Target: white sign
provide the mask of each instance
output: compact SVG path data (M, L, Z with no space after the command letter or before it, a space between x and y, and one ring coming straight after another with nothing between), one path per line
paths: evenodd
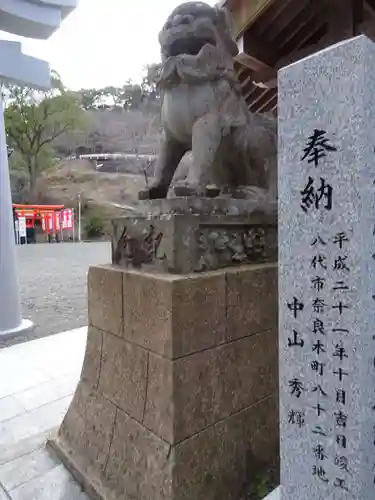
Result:
M73 229L74 221L74 214L73 209L65 209L63 212L62 225L63 229Z
M18 227L19 237L25 237L25 239L27 235L26 222L26 218L24 217L19 217L18 222Z

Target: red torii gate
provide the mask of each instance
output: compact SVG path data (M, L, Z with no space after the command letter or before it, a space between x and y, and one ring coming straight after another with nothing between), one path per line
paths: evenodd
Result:
M64 205L33 205L13 204L13 210L18 217L26 217L26 228L34 228L36 219L42 222L44 217L50 214L59 213L64 209Z

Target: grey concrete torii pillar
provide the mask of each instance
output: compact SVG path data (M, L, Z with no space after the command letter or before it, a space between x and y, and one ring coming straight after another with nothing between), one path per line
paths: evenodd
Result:
M4 111L2 99L0 97L0 340L24 332L32 327L31 321L22 318L17 266L11 192L4 122ZM47 39L59 28L62 21L78 4L78 0L0 0L0 30L25 37L39 39ZM14 82L41 89L49 89L51 84L49 63L23 54L20 43L0 40L0 79Z

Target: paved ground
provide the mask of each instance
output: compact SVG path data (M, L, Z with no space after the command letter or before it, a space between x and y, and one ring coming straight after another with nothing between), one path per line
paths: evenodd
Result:
M90 265L110 263L110 242L92 243L38 244L17 247L18 257L18 267L20 279L23 316L30 319L35 323L35 329L26 336L21 336L6 342L0 342L0 348L87 325L87 299L86 286L87 272Z
M89 500L58 459L45 445L48 437L55 434L69 406L79 378L86 344L86 328L82 328L0 350L0 500Z

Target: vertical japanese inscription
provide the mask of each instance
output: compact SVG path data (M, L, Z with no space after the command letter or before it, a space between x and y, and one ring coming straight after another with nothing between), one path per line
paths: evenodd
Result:
M316 179L309 175L306 184L301 191L301 207L303 211L307 213L311 210L323 208L328 211L332 210L333 196L333 189L332 185L328 183L325 177L321 176ZM331 145L326 135L326 130L315 129L312 134L308 139L301 161L306 161L314 164L317 168L324 160L328 152L338 151L335 147Z
M304 373L296 373L288 382L290 397L290 407L286 416L288 424L306 430L306 441L311 447L309 454L312 465L311 473L314 479L331 491L350 492L350 478L352 474L349 460L346 453L349 443L347 429L351 424L346 408L350 395L346 389L349 385L347 381L351 375L349 367L350 331L346 323L345 315L351 307L348 297L350 289L350 271L351 265L347 247L350 243L351 228L344 228L333 232L322 224L321 231L310 234L310 252L304 263L303 268L310 281L310 289L304 291L303 296L292 296L286 305L293 318L291 335L287 338L287 349L299 349L301 359L309 359L309 366L304 368ZM309 164L306 183L300 191L300 205L305 217L310 217L313 211L331 211L334 203L334 188L323 167L328 155L337 152L337 148L329 140L326 131L315 129L308 139L300 160ZM298 322L298 315L304 313L303 322ZM317 174L310 173L312 164ZM297 400L300 404L293 406L293 401ZM322 222L322 216L317 219Z
M348 396L347 391L348 383L345 379L352 376L349 370L349 360L348 351L350 347L350 333L346 327L345 314L351 306L347 298L350 287L350 276L349 257L347 251L347 247L350 242L346 233L342 231L333 236L332 242L333 248L333 270L331 295L333 299L332 309L334 313L332 333L332 341L333 347L332 358L334 381L334 439L335 446L334 455L334 463L336 471L333 484L334 487L349 491L349 480L351 475L349 461L346 455L348 443L347 428L351 423L348 419L347 409Z

